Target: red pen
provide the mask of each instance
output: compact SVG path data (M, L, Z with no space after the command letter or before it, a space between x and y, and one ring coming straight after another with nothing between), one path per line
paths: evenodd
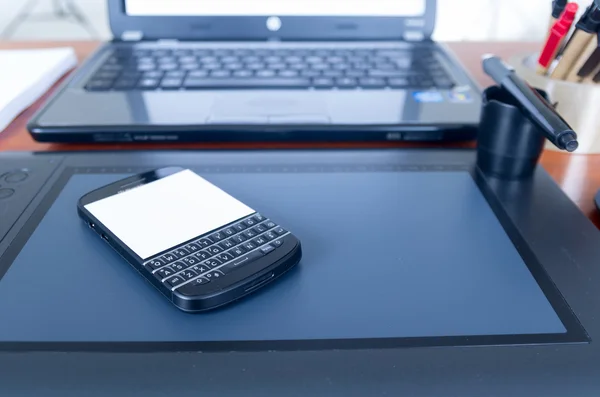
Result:
M550 67L567 35L570 30L578 10L578 3L568 3L559 19L552 27L549 33L549 35L541 52L538 61L537 73L540 75L545 75Z

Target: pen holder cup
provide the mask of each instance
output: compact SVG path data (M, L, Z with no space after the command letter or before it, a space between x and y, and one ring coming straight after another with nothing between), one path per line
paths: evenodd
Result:
M508 59L508 64L514 68L519 77L528 82L531 86L546 92L555 106L556 110L577 134L579 146L575 154L587 154L600 153L600 112L598 107L600 103L600 84L586 83L578 83L552 79L546 76L536 74L537 54L528 53L518 55ZM546 150L559 151L552 143L548 142L544 145Z
M525 116L519 105L507 91L498 86L492 86L483 91L482 107L477 146L477 166L484 174L498 178L514 180L527 178L533 174L544 147L545 137L543 132ZM536 90L547 100L547 94L541 90Z

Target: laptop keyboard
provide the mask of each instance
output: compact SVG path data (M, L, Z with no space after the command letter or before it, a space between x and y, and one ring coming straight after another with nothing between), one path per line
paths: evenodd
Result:
M166 49L131 49L115 50L86 83L85 88L90 91L129 90L182 90L231 89L350 89L417 88L451 88L455 84L430 50L360 49Z

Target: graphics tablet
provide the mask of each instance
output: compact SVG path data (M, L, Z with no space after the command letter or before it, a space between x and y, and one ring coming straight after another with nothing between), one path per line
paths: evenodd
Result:
M600 390L597 307L600 297L597 287L600 234L541 168L529 182L506 182L484 178L473 166L474 152L458 150L285 151L86 153L69 155L3 154L0 172L0 214L0 389L13 395L52 390L61 395L79 395L93 389L99 394L128 395L142 390L144 395L176 394L195 395L377 396L382 395L441 396L597 395ZM83 194L129 175L171 164L189 168L259 211L268 212L294 230L303 243L303 259L277 283L227 308L204 314L190 314L177 311L151 289L77 218L76 203Z

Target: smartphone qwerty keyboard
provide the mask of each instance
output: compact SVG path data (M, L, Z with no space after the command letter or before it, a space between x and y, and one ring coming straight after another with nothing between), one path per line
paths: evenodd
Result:
M199 237L195 240L144 263L144 267L148 270L170 290L174 291L188 284L197 285L207 284L214 280L224 277L238 269L249 264L281 247L289 232L274 222L258 214L254 214L226 227Z

